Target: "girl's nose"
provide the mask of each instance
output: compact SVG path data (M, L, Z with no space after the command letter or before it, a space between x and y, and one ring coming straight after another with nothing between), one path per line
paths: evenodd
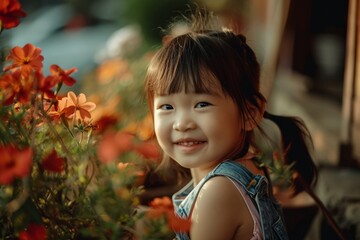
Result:
M193 120L189 119L180 119L176 121L175 121L173 125L173 130L180 131L186 131L191 130L196 128L196 124Z

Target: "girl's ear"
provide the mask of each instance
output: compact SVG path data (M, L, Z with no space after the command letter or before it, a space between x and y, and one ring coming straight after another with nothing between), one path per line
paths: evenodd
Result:
M265 109L265 102L260 100L259 101L259 108L256 107L256 106L248 104L249 108L249 112L247 113L250 114L246 116L245 130L248 131L250 131L257 127L263 118L264 113Z

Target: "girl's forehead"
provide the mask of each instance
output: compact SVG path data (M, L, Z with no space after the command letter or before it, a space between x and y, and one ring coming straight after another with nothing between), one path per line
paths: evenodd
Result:
M161 92L170 93L180 92L184 91L186 93L206 93L210 94L219 95L223 94L223 89L220 81L210 70L199 69L199 71L191 72L187 71L181 72L171 79L163 79L159 81L164 81L164 84Z

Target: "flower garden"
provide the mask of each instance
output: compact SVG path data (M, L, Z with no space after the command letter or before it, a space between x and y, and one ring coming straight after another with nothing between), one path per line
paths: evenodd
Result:
M0 77L0 239L167 239L172 238L174 229L188 229L190 222L178 220L174 215L170 198L160 196L148 202L148 206L141 206L141 196L146 190L143 185L145 177L155 169L160 159L160 153L152 134L151 121L143 100L142 77L151 53L147 53L136 61L124 59L114 59L104 62L94 70L92 77L83 81L93 81L88 92L76 92L70 88L78 81L71 76L77 71L76 67L64 69L56 64L51 65L48 76L43 75L43 61L42 50L30 43L23 46L15 46L4 54L6 58L1 60L3 68ZM18 0L5 0L0 2L0 31L9 31L19 25L21 18L27 17ZM64 85L71 91L63 91Z

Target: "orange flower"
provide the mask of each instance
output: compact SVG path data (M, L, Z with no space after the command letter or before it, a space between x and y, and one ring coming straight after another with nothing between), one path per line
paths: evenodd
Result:
M125 128L126 131L131 132L135 134L142 140L148 140L154 137L153 121L151 115L149 114L146 115L144 119L140 122L132 122L128 125Z
M41 164L42 168L48 171L53 172L60 172L64 171L66 162L65 158L59 157L56 151L54 150L45 158L44 158Z
M26 103L30 100L30 96L33 88L33 81L24 78L19 70L15 70L17 71L0 76L0 90L3 94L3 100L5 105L7 105L11 104L15 101L18 101L22 103Z
M136 152L142 156L146 159L151 160L155 162L157 162L159 161L161 156L161 152L159 146L153 141L149 141L151 140L143 142L142 142L138 144L134 147L135 152Z
M39 72L35 72L35 76L37 77L38 81L38 86L37 88L39 92L42 92L46 94L46 98L47 97L52 99L55 98L55 95L52 89L57 83L56 79L54 79L47 77L46 78Z
M168 197L163 197L161 198L154 198L149 204L149 208L146 214L146 217L150 219L157 219L167 215L167 212L172 212L173 210L172 202L170 198Z
M75 67L67 70L64 70L57 65L55 64L54 64L50 66L50 70L51 76L46 77L49 78L53 83L53 81L57 83L63 83L68 86L73 86L75 82L76 82L74 78L70 77L71 74L77 71L77 67L76 69Z
M169 197L165 196L163 197L159 198L154 198L149 204L149 206L156 209L156 208L163 209L173 209L173 206L172 201Z
M97 76L98 81L103 84L109 83L111 81L115 79L120 79L124 80L125 79L130 79L131 74L128 62L127 62L122 59L110 59L112 60L107 60L102 63L96 70Z
M6 58L8 60L12 60L12 64L4 68L4 72L5 71L16 68L20 68L22 73L26 76L30 74L32 70L35 71L40 71L41 73L43 65L42 62L44 58L43 57L40 53L41 53L41 49L37 48L33 45L29 43L22 48L18 46L14 47Z
M127 151L129 151L133 149L133 140L134 136L131 134L124 132L120 132L116 133L107 133L99 143L97 150L97 153L100 161L104 163L108 163L115 160L122 154Z
M81 93L77 97L74 92L70 91L67 95L67 98L64 98L61 100L66 102L66 106L63 110L65 114L68 118L72 118L75 114L79 113L81 119L90 118L91 118L91 116L90 112L94 110L96 108L96 104L92 102L86 102L86 98L85 94Z
M191 219L183 219L175 215L174 211L169 211L167 215L168 223L169 226L173 231L178 232L189 232L191 227Z
M167 219L168 225L173 231L178 232L189 232L191 225L191 220L189 219L183 219L175 215L174 208L172 202L170 198L166 196L165 196L161 198L156 198L152 201L150 202L149 207L150 205L150 209L148 212L147 217L152 218L158 218L165 215Z
M48 115L50 116L52 120L59 120L61 119L61 115L64 114L63 111L66 106L66 101L65 97L59 96L59 95L55 97L57 98L47 99L44 105L44 108L47 112L48 110ZM52 102L53 100L53 104ZM51 104L51 108L50 106Z
M9 105L13 103L15 98L19 91L20 87L18 79L19 78L15 75L17 74L6 74L2 76L0 76L0 91L2 94L2 101L3 101L5 105Z
M1 0L0 3L0 33L2 29L8 29L13 28L19 25L20 21L19 18L24 16L25 18L26 14L21 8L21 4L17 1L19 0Z
M106 99L106 101L95 109L92 113L92 118L96 123L99 127L97 131L100 133L104 132L107 130L113 128L111 127L116 127L116 125L121 119L121 114L117 109L119 105L120 99L121 98L117 95ZM95 95L93 98L94 100L99 95ZM102 101L99 98L98 101Z
M39 224L31 223L30 222L27 229L19 233L19 240L46 240L47 238L47 232L45 226Z
M29 175L32 161L32 157L33 153L31 148L27 148L23 150L19 150L11 145L6 146L0 146L0 184L11 184L13 180L17 177L22 178Z

